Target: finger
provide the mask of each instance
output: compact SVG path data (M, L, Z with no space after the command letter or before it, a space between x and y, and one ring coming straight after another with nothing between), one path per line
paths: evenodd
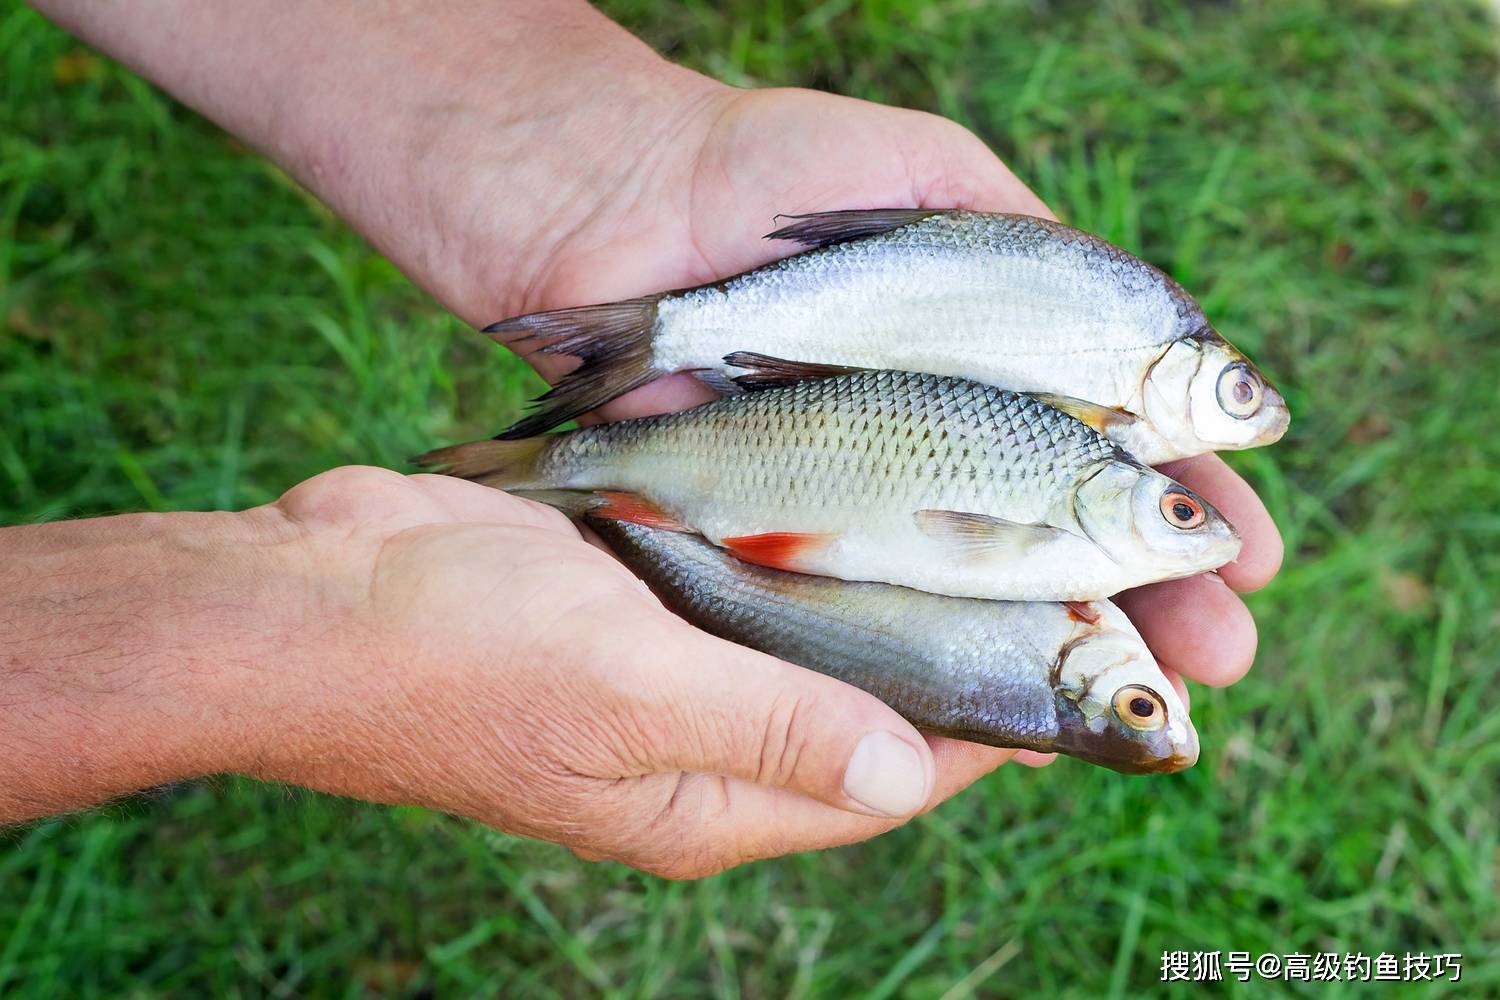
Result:
M967 129L948 119L920 112L913 112L928 131L926 141L912 144L916 158L914 199L917 205L941 208L960 208L978 211L1018 213L1052 219L1057 218L1040 198L1018 179L984 142Z
M719 397L697 378L684 372L666 376L625 394L579 419L580 426L688 409Z
M902 825L907 819L865 816L837 808L784 789L746 781L700 774L654 775L611 786L609 794L622 796L614 811L659 817L636 847L644 858L621 857L657 873L678 878L703 877L742 863L793 853L830 848L866 840ZM931 737L933 752L938 763L935 787L921 811L931 810L1010 758L1016 752L940 737Z
M840 809L871 815L899 817L914 815L929 799L935 784L935 766L929 745L904 719L878 699L845 683L710 636L662 612L627 645L636 661L625 665L627 673L651 679L647 701L633 707L632 724L649 734L646 763L653 768L730 776L794 791Z
M934 756L936 773L936 790L929 802L928 809L952 796L1016 757L1018 752L1014 749L998 748L943 736L928 736L927 740Z
M1121 593L1114 599L1135 624L1160 664L1194 681L1215 686L1229 685L1243 677L1253 663L1257 642L1256 624L1242 600L1214 573L1165 582Z
M549 506L509 494L501 490L455 477L423 473L409 476L407 480L440 506L449 517L458 522L500 522L509 525L541 528L572 538L578 537L578 531L564 514Z
M1218 509L1238 531L1243 541L1241 552L1236 560L1219 569L1219 573L1230 587L1241 592L1253 591L1268 584L1279 569L1283 558L1283 544L1280 534L1263 503L1248 483L1216 455L1208 454L1165 464L1159 470L1200 494Z
M1048 766L1059 756L1055 753L1045 753L1028 750L1022 750L1017 753L1015 759L1017 763L1033 768L1040 768Z
M1190 713L1191 707L1191 699L1189 690L1181 675L1173 670L1165 670L1164 674L1176 692L1182 703L1184 710Z

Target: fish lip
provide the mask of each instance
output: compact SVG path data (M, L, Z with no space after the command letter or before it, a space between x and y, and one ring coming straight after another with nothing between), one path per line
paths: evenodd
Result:
M1291 412L1284 396L1273 386L1263 378L1265 389L1263 406L1273 406L1276 417L1273 423L1268 426L1258 441L1260 445L1275 443L1286 433L1290 426Z

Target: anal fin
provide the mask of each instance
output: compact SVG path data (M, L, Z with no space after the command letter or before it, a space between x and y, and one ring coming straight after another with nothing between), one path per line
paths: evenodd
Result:
M752 352L734 352L724 357L724 363L728 366L743 370L743 374L731 376L731 380L742 389L749 391L783 386L802 381L818 380L850 374L865 370L861 368L786 360Z

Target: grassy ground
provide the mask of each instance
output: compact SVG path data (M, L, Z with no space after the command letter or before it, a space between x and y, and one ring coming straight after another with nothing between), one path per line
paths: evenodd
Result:
M1204 761L1176 779L1127 779L1066 761L1040 773L1008 768L913 826L861 847L754 866L694 885L662 883L422 811L381 809L235 780L201 783L81 816L0 834L0 995L475 993L505 984L508 996L1134 996L1153 991L1163 950L1464 952L1464 983L1444 995L1500 995L1500 611L1500 134L1494 30L1480 8L1453 3L1168 3L616 0L605 6L676 57L740 82L804 83L945 112L979 130L1066 217L1172 269L1289 394L1297 420L1282 446L1235 459L1266 495L1290 543L1287 571L1253 603L1263 630L1259 666L1243 685L1194 698ZM274 170L128 74L92 57L10 0L0 1L0 522L126 510L248 506L334 463L398 461L424 446L502 425L535 385L517 366L438 310ZM1331 997L1392 994L1368 985L1261 987L1254 992Z

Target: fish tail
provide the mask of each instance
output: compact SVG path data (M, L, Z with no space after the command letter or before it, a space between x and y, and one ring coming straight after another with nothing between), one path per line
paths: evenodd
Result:
M576 356L583 364L563 377L551 390L534 401L534 410L498 436L505 441L534 436L598 407L664 374L654 367L651 356L660 295L613 303L542 312L503 321L484 328L487 334L519 351L534 344L540 353Z
M519 488L545 489L555 485L539 477L538 468L542 456L556 436L543 436L519 440L489 440L470 442L429 451L414 460L415 464L431 471L477 482L502 489Z

